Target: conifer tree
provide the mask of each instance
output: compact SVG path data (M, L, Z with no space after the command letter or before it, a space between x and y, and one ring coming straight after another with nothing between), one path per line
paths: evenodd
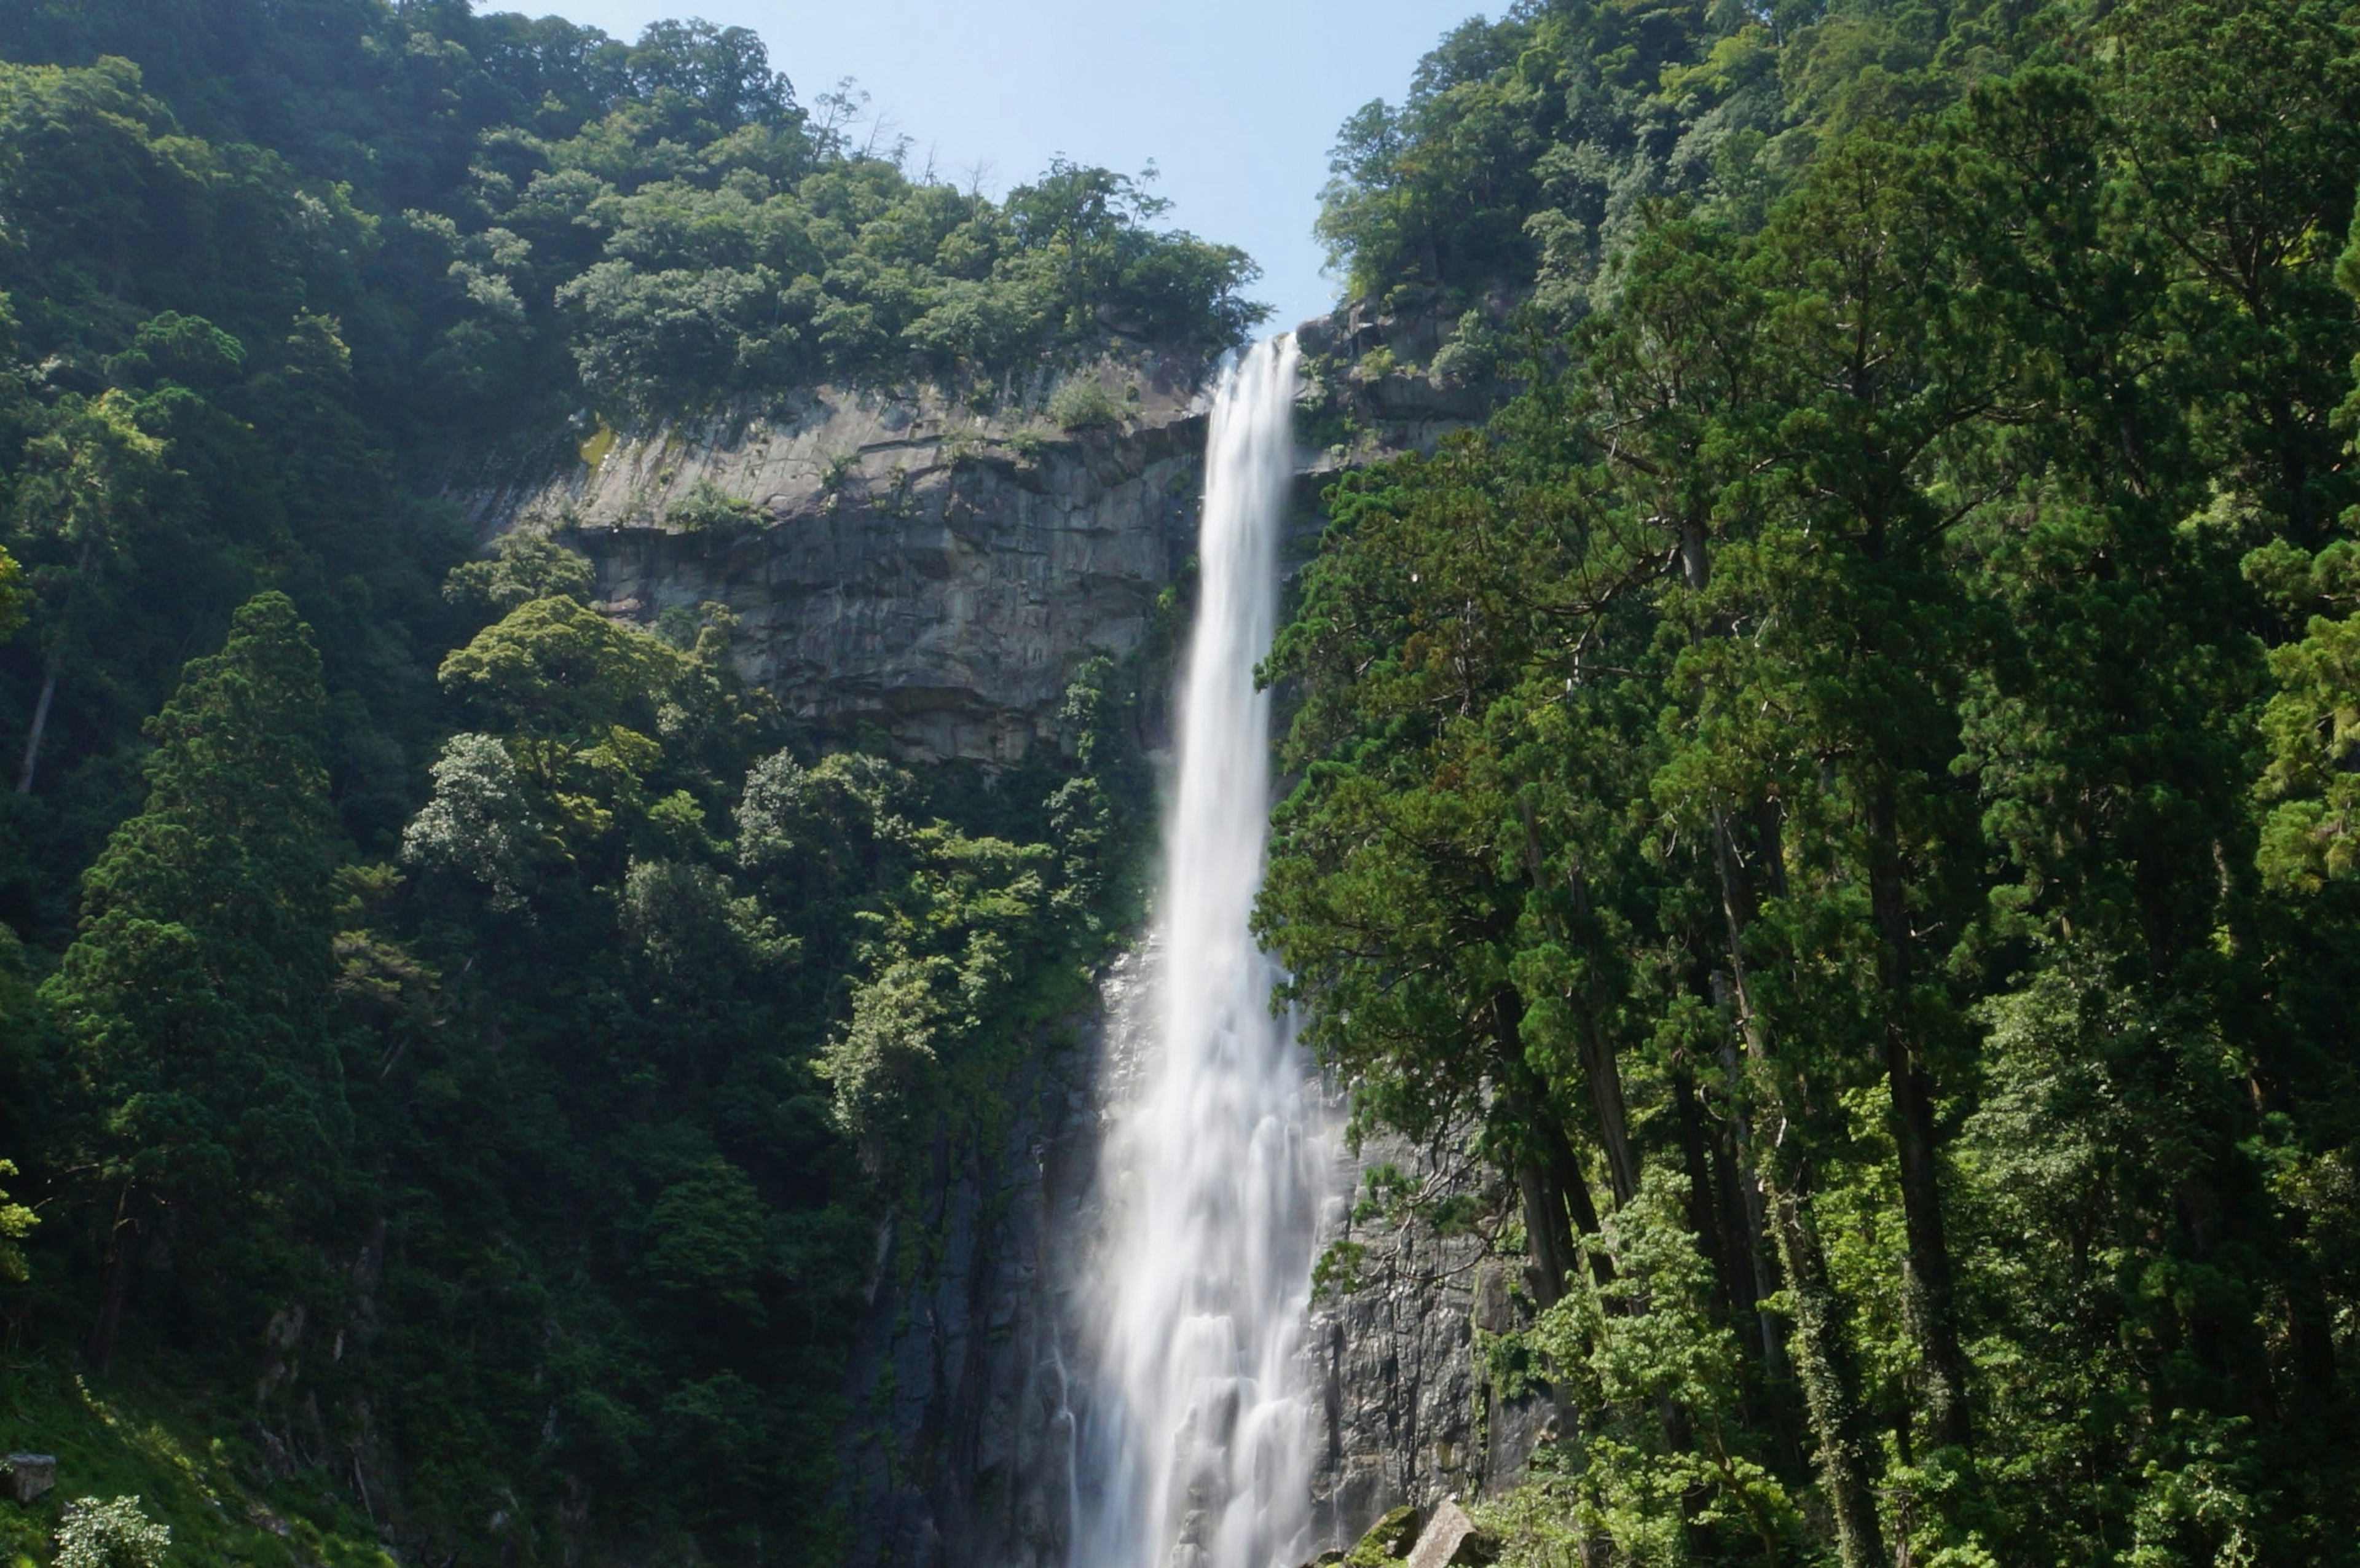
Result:
M66 1034L86 1105L83 1159L104 1233L104 1286L90 1357L103 1371L110 1363L142 1244L159 1227L169 1233L180 1287L222 1306L221 1280L234 1275L236 1290L268 1290L296 1265L297 1228L331 1200L344 1118L335 1059L325 1042L324 1012L331 975L330 819L322 747L326 710L313 636L283 593L259 593L236 613L222 653L191 661L180 689L151 724L145 809L119 827L85 880L80 932L43 992Z

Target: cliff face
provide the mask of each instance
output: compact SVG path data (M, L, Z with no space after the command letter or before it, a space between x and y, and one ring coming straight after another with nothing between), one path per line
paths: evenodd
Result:
M1306 1385L1318 1403L1323 1446L1313 1478L1314 1533L1322 1547L1349 1550L1382 1514L1405 1503L1428 1510L1443 1497L1490 1496L1522 1480L1529 1456L1557 1415L1547 1391L1522 1380L1504 1384L1485 1363L1480 1338L1528 1324L1528 1306L1511 1288L1512 1264L1491 1256L1481 1236L1464 1231L1441 1236L1421 1222L1356 1216L1353 1197L1368 1170L1388 1164L1426 1181L1439 1193L1473 1190L1474 1169L1434 1169L1423 1152L1396 1138L1371 1139L1357 1157L1338 1150L1328 1237L1362 1247L1356 1286L1315 1302L1306 1334Z
M482 466L449 488L483 540L517 528L563 531L595 561L605 608L635 622L716 602L738 615L740 669L822 737L883 745L907 760L1014 764L1049 734L1075 668L1091 655L1126 656L1147 636L1158 600L1194 552L1206 413L1201 364L1148 358L1068 380L1101 391L1100 419L1070 430L1020 398L984 410L923 389L895 395L823 387L623 433L600 425L532 463ZM1406 371L1364 374L1371 354L1431 354L1432 323L1382 321L1358 311L1304 324L1306 381L1301 515L1316 530L1317 490L1328 475L1396 451L1426 448L1481 414L1489 395Z
M929 393L901 397L822 388L688 422L618 435L599 427L574 460L536 477L498 476L459 492L481 538L519 528L563 530L593 559L607 610L639 622L714 601L739 616L741 669L822 736L879 738L906 759L1014 763L1048 733L1075 668L1091 654L1126 655L1146 636L1157 600L1193 550L1204 422L1193 366L1149 364L1096 377L1117 418L1069 431L1047 418L979 412Z
M1046 738L1078 664L1137 649L1194 550L1206 420L1196 366L1145 364L1097 376L1117 419L1069 430L1041 416L823 388L639 432L597 431L532 472L499 471L453 490L484 539L513 528L562 531L593 560L607 613L643 623L714 601L738 616L740 668L822 737L883 746L909 760L1012 764ZM1089 1416L1087 1288L1102 1225L1094 1186L1105 1109L1136 1073L1137 1032L1123 1027L1143 980L1137 957L1105 976L1098 1008L1050 1031L989 1113L942 1138L916 1198L880 1236L876 1279L849 1367L839 1490L854 1568L1063 1568L1072 1529L1077 1436ZM1359 1158L1337 1151L1328 1232L1368 1247L1363 1288L1316 1307L1300 1372L1320 1411L1314 1527L1319 1545L1349 1546L1387 1508L1482 1491L1517 1476L1545 1415L1529 1395L1503 1402L1483 1378L1473 1330L1508 1326L1505 1278L1472 1239L1353 1219L1351 1200L1368 1163L1414 1164L1412 1150L1373 1146ZM1484 397L1410 373L1362 369L1374 349L1414 354L1421 328L1352 317L1306 324L1297 557L1309 553L1326 476L1394 451L1426 447L1481 413Z
M847 1376L847 1417L839 1451L839 1498L850 1541L846 1568L1065 1568L1076 1499L1077 1435L1087 1388L1076 1385L1075 1347L1084 1322L1082 1256L1093 1225L1099 1078L1106 1057L1106 1027L1135 987L1136 965L1126 961L1103 981L1101 1007L1043 1038L1043 1048L1010 1085L995 1126L962 1129L939 1144L921 1197L880 1238L880 1267Z

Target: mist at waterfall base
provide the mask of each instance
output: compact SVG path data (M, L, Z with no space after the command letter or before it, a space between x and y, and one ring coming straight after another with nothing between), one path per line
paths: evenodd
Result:
M1094 1399L1080 1450L1073 1568L1273 1568L1308 1556L1310 1410L1296 1378L1325 1167L1318 1105L1289 1026L1269 1006L1275 969L1251 939L1248 920L1262 876L1270 797L1270 702L1253 679L1272 638L1278 587L1278 539L1291 472L1297 350L1290 335L1243 351L1223 370L1212 402L1199 552L1199 604L1182 684L1176 786L1166 820L1145 1046L1135 1098L1117 1115L1103 1150L1100 1184L1111 1214L1106 1273L1098 1284Z

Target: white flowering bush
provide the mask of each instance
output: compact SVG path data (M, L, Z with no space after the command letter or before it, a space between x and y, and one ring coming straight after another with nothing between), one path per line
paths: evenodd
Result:
M170 1545L170 1527L149 1519L141 1509L139 1497L132 1495L104 1501L88 1497L68 1504L56 1536L55 1568L160 1568Z
M489 889L491 908L506 911L522 908L528 846L538 831L515 762L501 741L488 735L463 733L451 736L432 769L434 795L405 831L401 854L404 864L425 869L445 871L479 882Z

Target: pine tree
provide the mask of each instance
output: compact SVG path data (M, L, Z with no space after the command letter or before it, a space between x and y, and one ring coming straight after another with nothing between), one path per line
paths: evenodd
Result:
M105 1284L90 1357L103 1371L110 1363L141 1243L160 1226L169 1231L179 1289L221 1308L220 1282L234 1277L233 1292L270 1289L296 1267L301 1222L332 1200L345 1118L336 1062L325 1040L324 1013L332 975L329 811L322 747L326 709L313 637L284 593L261 593L236 612L223 652L190 662L180 689L151 724L146 807L119 827L85 880L81 930L44 994L66 1034L86 1104L84 1159L105 1229Z

